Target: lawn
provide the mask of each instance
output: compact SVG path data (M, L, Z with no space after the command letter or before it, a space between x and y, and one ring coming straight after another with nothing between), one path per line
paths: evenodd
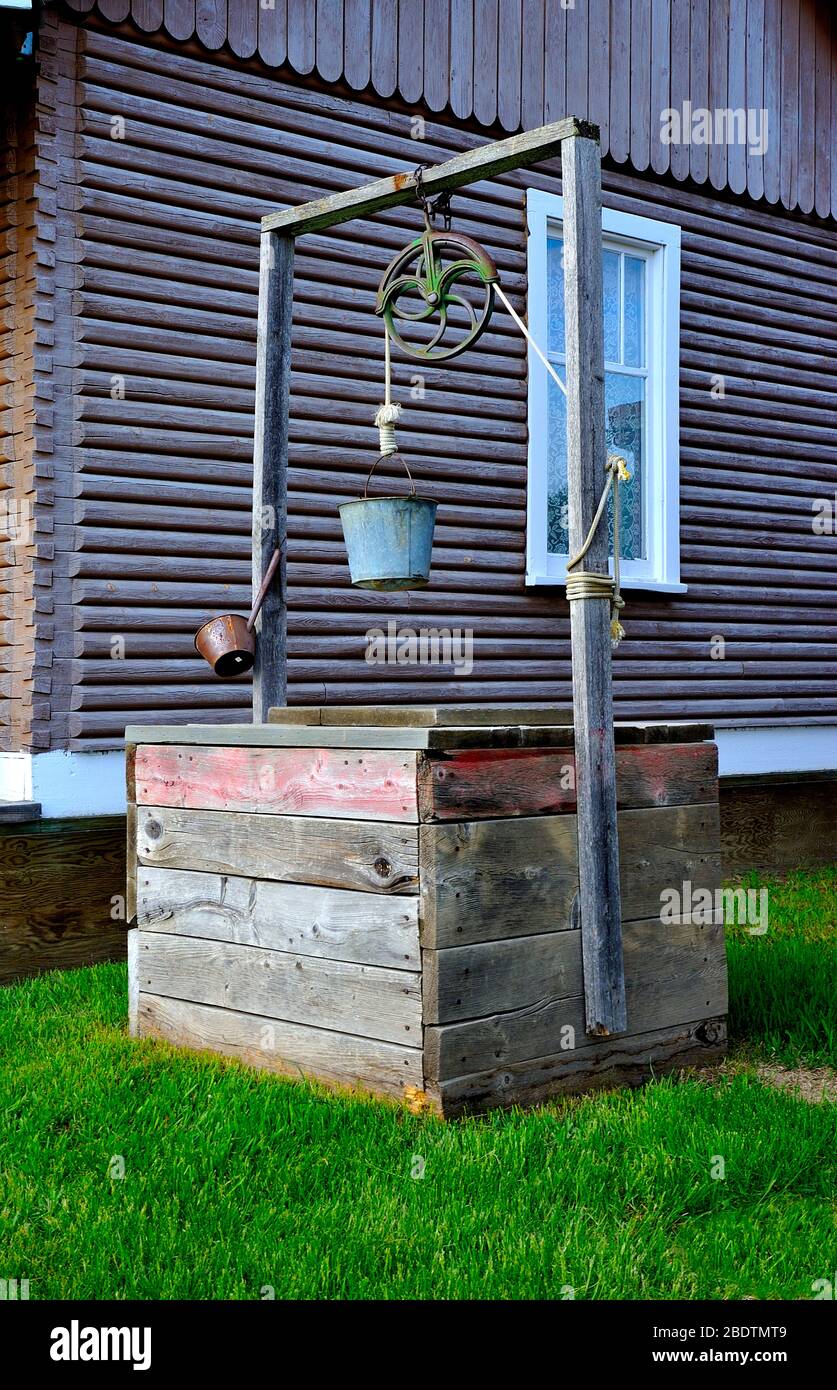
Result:
M811 1105L759 1082L748 1064L760 1055L798 1062L834 1061L835 874L801 875L771 889L769 934L759 939L731 933L732 1026L742 1060L719 1078L660 1081L641 1090L566 1100L541 1109L449 1125L412 1116L400 1107L326 1093L313 1086L249 1072L233 1063L175 1052L163 1044L130 1042L125 1035L125 968L113 965L42 977L0 992L0 1278L29 1278L30 1297L205 1298L525 1298L811 1298L813 1282L837 1268L837 1112L832 1104Z

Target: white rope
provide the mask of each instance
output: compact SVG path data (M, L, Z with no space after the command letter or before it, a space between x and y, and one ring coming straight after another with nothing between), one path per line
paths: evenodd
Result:
M379 447L381 456L387 456L398 452L395 434L395 425L401 413L400 403L393 403L391 399L391 355L389 334L386 323L384 323L385 341L385 401L376 414L374 423L379 430Z
M629 481L630 476L624 459L614 454L608 454L606 465L607 477L596 512L583 545L567 566L566 593L569 601L593 598L607 599L611 606L611 640L614 649L626 634L618 616L624 605L620 590L620 527L621 517L619 481ZM583 570L571 572L588 551L605 510L606 503L610 488L614 487L614 572L613 577ZM496 293L530 346L543 364L566 398L567 389L554 367L533 337L507 297L499 282L495 281L494 286Z
M518 327L532 348L566 397L567 393L565 385L552 364L532 337L526 325L517 313L498 281L494 281L494 287L497 294Z

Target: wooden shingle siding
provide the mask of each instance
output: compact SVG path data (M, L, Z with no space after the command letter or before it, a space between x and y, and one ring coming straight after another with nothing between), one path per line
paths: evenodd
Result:
M56 650L52 674L74 748L116 746L127 722L234 722L249 718L249 684L219 682L194 652L192 634L211 612L247 611L250 595L250 501L259 218L264 212L467 149L481 137L428 120L425 141L412 140L409 116L92 29L81 30L71 190L78 239L64 238L73 263L73 501L55 528L55 545L66 557L73 630ZM681 341L681 540L685 596L629 594L628 635L614 663L617 717L816 722L836 714L833 537L812 534L812 502L835 494L835 231L806 219L605 168L606 205L679 223L683 230ZM415 210L405 208L302 238L297 248L290 439L289 596L290 702L570 702L569 625L562 591L524 588L527 433L526 365L522 341L500 308L477 349L448 367L427 369L424 401L409 396L416 364L395 357L395 394L405 405L401 437L424 491L439 499L433 574L427 590L392 596L351 590L336 505L359 491L375 451L374 415L382 393L382 334L371 303L386 262L418 226ZM463 191L453 203L457 228L479 237L495 255L508 291L525 311L524 187L561 191L556 164ZM373 667L364 662L365 632L393 617L402 625L473 628L475 665L467 680L446 667ZM710 640L725 637L725 660L711 660ZM725 376L725 399L709 395L716 374ZM125 119L124 139L111 139L113 116Z
M602 127L603 149L640 172L647 168L759 198L823 216L837 209L837 186L832 177L833 150L837 144L837 112L831 99L837 53L829 0L578 0L565 10L558 0L276 0L269 10L250 0L65 0L68 10L121 25L128 17L142 34L161 33L181 42L194 38L211 53L227 48L239 60L259 59L267 66L389 98L396 92L405 102L515 132L569 114L590 118ZM668 145L661 142L661 111L688 101L697 106L767 108L771 141L764 161L739 145Z

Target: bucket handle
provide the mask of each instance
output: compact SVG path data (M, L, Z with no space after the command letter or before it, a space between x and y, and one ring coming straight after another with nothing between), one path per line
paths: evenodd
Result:
M366 500L368 496L368 487L373 473L383 459L397 459L403 464L410 482L410 495L415 497L416 493L415 484L407 462L399 452L394 454L380 454L373 464L368 474L364 488L363 499Z
M276 572L282 553L283 543L280 543L275 549L264 575L247 622L247 632L252 631L265 597Z

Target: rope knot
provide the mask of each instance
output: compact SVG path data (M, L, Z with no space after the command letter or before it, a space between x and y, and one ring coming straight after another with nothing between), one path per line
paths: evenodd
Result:
M401 412L401 404L389 402L380 407L375 417L374 424L379 429L380 455L387 456L397 452L397 446L395 434L395 427Z

